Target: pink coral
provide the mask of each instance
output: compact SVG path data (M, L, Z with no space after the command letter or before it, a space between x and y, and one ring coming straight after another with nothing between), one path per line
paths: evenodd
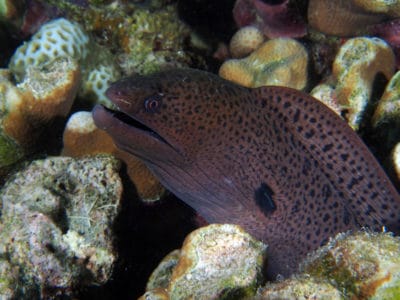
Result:
M306 33L306 24L297 6L292 4L290 0L276 1L268 1L274 4L269 4L261 0L237 0L234 7L233 12L234 19L237 25L241 27L249 25L253 25L257 27L269 38L284 37L303 37Z

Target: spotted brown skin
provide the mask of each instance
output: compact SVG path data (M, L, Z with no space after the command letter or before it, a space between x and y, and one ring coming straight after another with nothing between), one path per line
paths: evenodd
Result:
M334 113L318 101L306 94L292 89L281 87L244 88L209 73L195 70L184 69L167 71L144 77L131 77L115 83L108 89L107 95L122 112L114 112L98 106L92 111L96 125L109 133L119 147L141 158L168 189L196 210L210 223L233 223L241 225L249 232L269 245L268 273L271 277L280 274L287 276L296 271L298 263L311 251L315 249L337 233L367 227L379 231L384 227L398 235L400 231L400 197L375 159L354 131Z

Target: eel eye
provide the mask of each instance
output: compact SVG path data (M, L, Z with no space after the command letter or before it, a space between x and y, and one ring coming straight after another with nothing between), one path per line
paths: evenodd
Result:
M146 111L147 112L151 113L155 113L159 112L160 109L162 104L162 94L156 94L146 98L144 101L144 107Z

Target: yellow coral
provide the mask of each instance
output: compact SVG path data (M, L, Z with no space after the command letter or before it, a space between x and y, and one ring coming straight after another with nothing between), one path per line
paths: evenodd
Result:
M392 153L392 161L396 175L397 175L398 180L400 180L400 143L398 143L395 147Z
M249 54L259 47L263 42L265 38L262 32L257 28L253 26L245 26L240 29L235 33L231 39L229 47L230 52L233 58L241 58Z
M331 85L325 83L323 84L322 84L315 86L310 93L311 97L312 96L323 103L340 116L341 114L341 109L337 102L337 98L335 92L335 88Z
M392 77L387 85L383 94L374 113L372 120L372 124L376 127L382 123L387 122L391 119L398 118L400 115L400 70Z
M307 83L307 71L308 55L306 50L303 45L293 39L285 38L277 38L266 42L263 44L247 58L226 60L219 70L219 75L226 79L247 87L257 87L269 85L274 85L285 86L303 90Z
M393 52L388 44L383 40L376 38L359 37L348 40L340 49L335 59L333 66L333 75L337 81L336 92L339 104L347 110L346 118L349 124L353 129L357 130L359 126L363 114L371 95L372 85L376 74L381 73L388 79L392 77L395 67L395 58Z

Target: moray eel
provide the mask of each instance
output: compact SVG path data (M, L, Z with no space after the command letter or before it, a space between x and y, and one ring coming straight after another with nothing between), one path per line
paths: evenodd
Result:
M384 229L398 234L400 230L400 200L399 195L378 163L358 136L342 119L321 103L305 93L284 87L264 87L252 89L242 87L206 72L188 69L179 69L161 72L148 76L139 76L123 79L111 85L106 94L117 107L119 111L113 111L98 105L92 110L95 124L110 134L118 147L142 159L166 188L192 207L210 223L232 223L240 225L254 236L268 244L267 274L272 278L278 274L287 276L296 271L299 262L310 252L323 244L337 233L367 227L377 231Z

